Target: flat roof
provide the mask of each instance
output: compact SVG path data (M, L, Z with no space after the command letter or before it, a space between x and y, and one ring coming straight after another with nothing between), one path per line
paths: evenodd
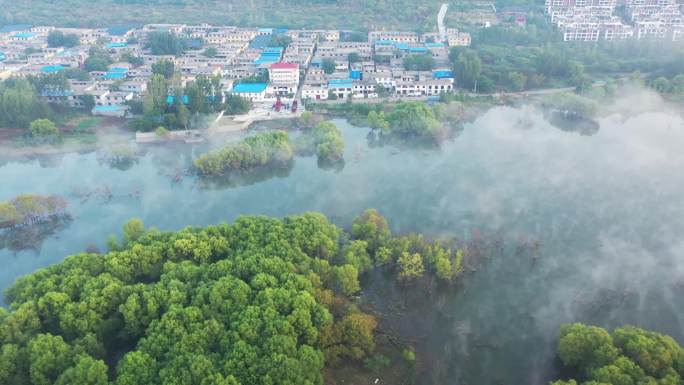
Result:
M92 109L95 111L117 111L123 108L123 106L117 105L105 105L101 106L96 106Z
M42 67L41 70L42 72L47 73L54 73L62 70L66 68L63 65L59 64L55 65L47 65Z
M298 69L299 65L295 63L278 62L273 64L272 64L270 68L273 69Z
M234 86L232 92L235 93L259 93L264 92L267 87L267 83L241 83Z
M27 38L34 37L35 35L34 33L28 32L23 32L19 33L12 35L12 37L23 38Z

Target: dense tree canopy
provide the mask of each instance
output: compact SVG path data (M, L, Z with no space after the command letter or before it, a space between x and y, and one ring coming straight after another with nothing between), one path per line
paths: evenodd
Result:
M598 385L602 384L615 385L681 385L684 372L684 351L677 342L668 336L631 326L627 326L615 329L612 334L602 328L576 323L561 327L558 355L564 366L574 370L579 380L557 381L551 385Z
M404 68L407 70L422 71L431 71L435 66L435 61L433 57L429 54L423 54L419 55L410 55L404 58L403 61Z
M423 103L417 102L405 102L398 105L386 116L389 123L389 130L400 135L430 137L435 135L439 127L439 122L434 112L431 107Z
M80 43L79 37L75 34L64 34L63 32L56 30L49 32L47 39L48 45L50 47L74 47Z
M187 48L187 42L175 34L170 32L155 31L148 34L147 37L147 41L145 48L150 50L152 55L181 55Z
M293 153L288 134L282 131L260 133L249 137L237 143L231 143L223 148L206 154L201 156L194 161L194 164L201 173L205 175L219 175L233 171L240 171L275 164L281 164L288 161L293 158Z
M0 83L0 125L4 127L19 128L28 128L29 124L36 119L48 117L50 113L50 110L46 103L41 101L35 86L29 80L21 78L10 78Z
M333 364L344 359L362 359L373 352L375 346L373 334L378 322L373 317L346 306L334 310L331 298L332 279L327 268L337 255L341 232L320 214L311 213L279 220L262 217L240 218L232 225L220 225L202 229L190 228L174 233L146 230L138 219L124 226L124 246L104 255L83 253L69 257L63 262L20 279L7 293L13 311L0 313L0 384L62 385L87 384L145 385L164 384L293 384L322 384L321 372L326 362Z

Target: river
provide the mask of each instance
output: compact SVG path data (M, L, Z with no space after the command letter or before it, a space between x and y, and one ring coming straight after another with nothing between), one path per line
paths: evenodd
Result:
M4 161L0 167L0 201L22 193L55 194L68 198L73 219L30 250L19 244L0 250L0 289L6 289L16 278L92 246L104 251L107 234L121 234L121 223L139 216L147 225L169 230L233 221L240 214L288 215L309 210L322 211L338 224L347 226L364 208L374 207L387 217L394 232L416 231L432 235L453 234L465 240L477 234L500 234L506 247L492 256L460 286L426 300L409 300L406 318L392 326L415 336L422 366L421 383L448 384L544 384L556 375L553 351L560 323L580 321L611 327L629 323L667 333L684 342L684 187L684 123L679 115L656 110L610 115L599 120L600 129L591 136L556 128L534 109L500 107L491 109L438 149L369 147L366 130L336 119L347 143L344 168L333 170L319 168L315 158L297 158L291 168L251 180L208 186L193 177L173 178L202 147L151 148L126 171L99 161L96 153L68 154L40 160ZM521 238L540 242L534 257L514 251ZM388 289L372 283L367 296L378 303Z

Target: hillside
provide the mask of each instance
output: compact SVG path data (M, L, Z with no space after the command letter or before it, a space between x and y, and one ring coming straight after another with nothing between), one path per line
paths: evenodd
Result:
M162 23L207 23L229 25L287 27L376 29L403 28L409 30L433 30L440 0L429 0L417 2L409 0L384 0L376 1L354 0L248 0L244 1L230 0L28 0L17 1L0 0L3 11L0 15L0 24L22 23L87 27L129 24Z

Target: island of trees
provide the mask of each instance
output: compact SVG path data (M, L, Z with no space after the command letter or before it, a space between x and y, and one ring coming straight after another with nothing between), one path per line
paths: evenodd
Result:
M147 229L139 219L125 223L123 240L110 239L107 254L81 253L18 280L6 293L12 310L0 309L0 384L62 385L247 384L323 384L322 368L347 362L366 360L368 367L388 364L386 356L375 354L378 319L355 306L350 297L360 292L359 274L381 266L396 272L397 279L408 284L425 275L435 275L451 283L460 272L461 251L438 242L427 242L419 235L392 236L387 221L374 210L368 210L355 220L349 234L330 223L322 214L312 213L278 219L263 217L240 217L235 223L170 232ZM406 349L403 356L416 359L412 349Z
M203 155L194 160L194 165L202 175L213 176L221 175L235 171L246 171L259 167L281 165L293 159L293 152L288 135L285 131L262 132L246 138L236 143L232 143L222 148Z
M562 326L557 354L563 365L574 372L576 378L565 381L561 380L551 383L553 385L681 385L684 372L684 352L679 344L669 336L632 326L617 328L611 333L602 328L576 323Z
M331 122L320 122L312 130L308 130L298 137L295 141L291 141L287 131L275 131L261 132L246 138L238 142L229 144L220 149L209 152L195 159L194 164L201 175L208 176L217 176L229 174L233 172L243 172L269 166L275 167L284 165L293 159L295 152L301 155L316 154L319 160L332 163L342 161L345 146L341 131Z
M5 228L12 228L18 226L23 226L47 220L53 217L67 214L67 202L62 198L56 196L26 195L18 196L9 201L0 202L0 229Z

